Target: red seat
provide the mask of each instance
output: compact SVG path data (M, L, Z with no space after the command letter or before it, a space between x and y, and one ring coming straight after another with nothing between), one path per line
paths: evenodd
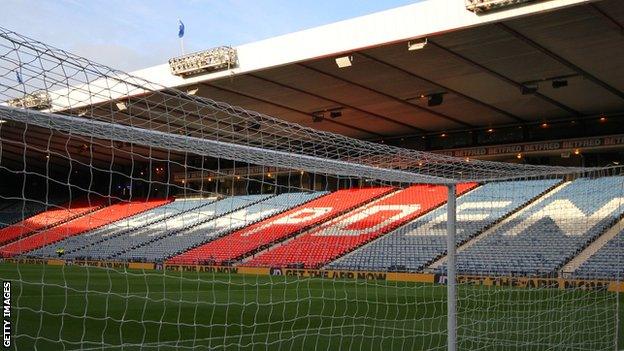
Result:
M261 222L235 232L229 235L206 244L175 257L168 261L168 263L187 264L209 261L219 264L224 261L236 259L265 246L288 237L310 226L319 224L347 210L358 206L370 200L390 192L393 188L387 187L369 188L342 190L337 191L290 210Z
M341 216L284 244L259 255L245 264L251 266L285 266L297 263L302 263L308 268L316 268L380 236L393 230L444 203L447 197L447 188L442 186L416 185L375 201ZM477 185L473 183L459 185L456 191L460 194Z
M14 242L8 244L0 248L0 255L3 257L8 257L26 252L58 241L70 236L76 235L113 222L170 202L170 200L155 200L149 201L124 202L112 205L71 220L59 225L31 235Z
M4 228L0 230L0 244L5 244L30 235L40 230L57 225L71 219L82 215L86 213L97 209L105 204L102 198L94 199L82 199L65 204L56 208L52 208L24 220Z

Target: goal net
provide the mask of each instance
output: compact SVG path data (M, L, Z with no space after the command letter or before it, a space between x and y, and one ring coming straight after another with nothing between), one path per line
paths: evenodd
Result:
M0 274L4 290L5 345L24 350L338 350L612 350L622 345L618 316L624 252L623 196L622 168L572 168L489 162L405 149L328 133L202 97L201 88L185 92L101 65L0 27Z

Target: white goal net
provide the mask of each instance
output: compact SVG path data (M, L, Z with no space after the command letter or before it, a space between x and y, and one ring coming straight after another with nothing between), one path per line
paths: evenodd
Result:
M0 27L0 277L5 284L5 337L11 348L29 350L381 350L611 350L621 347L620 304L624 249L624 180L621 168L567 168L461 159L360 140L317 130L164 86L98 64Z

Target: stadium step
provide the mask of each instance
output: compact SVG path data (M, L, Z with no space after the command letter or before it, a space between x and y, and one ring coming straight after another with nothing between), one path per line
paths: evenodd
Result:
M3 223L0 223L0 229L7 227L44 212L53 207L62 205L66 203L66 201L54 201L54 199L46 199L45 202L33 199L25 203L17 200L3 201L0 205L0 219ZM16 216L12 218L11 213ZM14 211L19 210L19 213ZM26 203L31 203L27 205Z
M126 230L121 231L104 237L94 242L84 246L69 251L66 253L70 253L85 249L90 246L103 244L110 240L111 240L122 235L127 235L141 228L139 227L131 227ZM168 219L174 216L180 215L214 203L214 201L217 201L217 197L215 200L211 202L190 208L188 210L182 211L174 215L170 216L166 216L158 219L152 222L147 223L146 225L153 225L157 223ZM137 216L154 209L158 207L154 207L133 215ZM174 201L173 200L161 205L164 206ZM118 222L124 219L120 219Z
M356 251L374 243L382 238L387 234L402 227L419 218L426 215L431 212L447 204L445 201L435 206L420 214L415 218L403 223L401 223L395 227L387 229L380 235L372 240L367 241L355 247L341 255L337 256L330 261L325 263L323 267L325 269L329 269L328 265L335 261L354 253ZM462 196L466 195L479 188L479 184L475 184L474 186L466 188L467 189L458 190L457 194L458 198Z
M462 243L457 244L456 248L458 253L467 249L490 234L496 231L501 226L508 221L512 220L521 214L525 210L538 205L567 186L571 182L561 181L552 186L512 211L510 211L507 215L500 218L489 226L484 228L477 234ZM435 259L428 265L423 268L424 271L435 271L441 268L447 261L447 257L446 254Z
M231 214L242 209L249 207L266 200L274 197L277 195L273 195L269 197L262 198L256 201L248 203L243 206L233 208L229 211L216 215L212 216L205 220L196 222L191 225L170 232L165 235L159 236L155 236L152 240L136 245L126 248L122 252L118 252L109 258L114 259L122 254L127 253L139 248L162 240L166 238L202 225L206 223ZM173 252L167 257L163 257L164 260L180 253L176 252ZM200 207L210 206L210 204L205 205Z
M278 239L258 250L251 251L247 253L242 257L237 260L240 262L234 263L235 266L242 265L265 253L289 243L301 236L335 219L360 207L361 207L385 197L390 196L400 190L396 188L391 188L390 190L368 199L365 201L339 211L319 222L316 222L293 233L284 237Z
M592 256L601 249L604 245L615 237L624 229L624 219L620 219L610 228L592 242L576 256L561 268L560 272L560 276L565 277L575 271Z
M67 237L81 234L99 227L146 210L147 209L162 205L166 200L139 202L123 203L119 203L104 207L73 219L62 224L39 232L19 240L13 242L0 248L0 255L3 257L10 257L21 254L48 245L55 243Z
M59 206L60 209L54 208L43 211L35 215L13 224L4 228L0 229L0 245L7 245L18 240L28 237L39 232L44 231L63 224L80 217L101 209L106 205L103 199L97 199L93 200L80 200L76 201L77 204L72 207L69 202Z
M321 227L316 231L309 231L282 245L271 249L249 261L244 265L259 266L279 266L302 265L308 268L318 268L323 266L345 252L350 251L354 248L369 242L407 222L433 207L437 207L446 200L446 188L439 186L414 185L381 198L370 204L354 210ZM475 183L460 185L460 193L475 186Z
M172 254L165 257L164 256L164 260L169 260L177 256L180 256L186 253L204 245L208 243L228 236L232 234L237 231L242 230L237 228L238 229L233 229L223 233L213 238L211 238L206 241L192 247L188 249L183 252L172 253ZM268 218L259 218L255 221L249 223L245 228L275 217L289 210L288 208L275 213ZM253 205L267 200L265 199L245 207L253 206ZM315 200L313 198L305 203ZM239 211L245 208L240 208ZM276 196L272 196L272 198Z
M185 264L197 262L200 260L207 260L201 250L203 248L207 245L214 245L222 240L226 240L237 233L246 231L250 228L259 223L273 221L285 213L305 207L314 201L321 201L330 194L329 192L321 196L313 198L311 198L307 201L298 204L293 207L284 209L267 218L259 220L250 224L243 228L230 231L212 240L207 243L203 243L192 248L178 255L169 258L168 263L175 264ZM215 264L220 265L231 265L237 261L239 261L259 251L257 247L236 255L227 259L219 260L215 260ZM280 241L279 239L259 246L261 249ZM314 225L311 225L300 230L295 233L305 230Z

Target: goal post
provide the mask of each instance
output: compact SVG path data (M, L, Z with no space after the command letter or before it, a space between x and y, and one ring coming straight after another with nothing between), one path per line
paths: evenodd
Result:
M457 336L456 332L457 328L457 290L456 283L457 281L455 268L456 264L455 258L456 252L456 189L455 185L448 185L447 216L447 253L448 261L447 265L448 269L447 292L447 309L448 351L457 351Z

